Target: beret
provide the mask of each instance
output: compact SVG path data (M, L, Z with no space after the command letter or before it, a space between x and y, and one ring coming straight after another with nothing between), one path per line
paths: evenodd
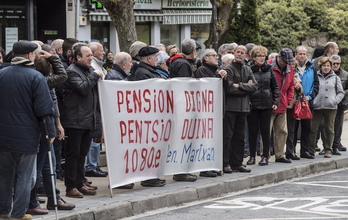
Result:
M34 50L38 48L38 44L28 41L19 41L13 44L13 53L16 54L27 54L34 51Z
M139 56L141 57L148 56L154 54L155 54L160 51L158 49L154 47L147 46L142 48L141 48L138 53Z

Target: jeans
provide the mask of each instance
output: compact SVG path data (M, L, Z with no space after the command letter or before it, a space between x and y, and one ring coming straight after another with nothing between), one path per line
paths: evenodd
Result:
M87 162L85 167L85 171L88 172L93 170L97 168L100 154L100 143L96 143L92 140L91 142L90 149L87 156Z
M10 152L4 152L0 151L0 193L0 214L9 214L12 209L11 218L20 218L24 216L27 210L30 198L30 191L34 186L36 178L36 162L37 154L25 154Z
M48 141L44 140L40 142L40 144L39 151L37 155L37 175L36 184L34 188L32 189L30 199L29 208L34 208L38 206L37 197L37 188L38 190L40 183L41 175L42 173L42 180L46 195L48 199L48 203L52 204L54 203L53 190L51 178L51 174L48 153L47 142ZM50 144L51 155L53 167L53 171L54 175L55 175L54 180L56 180L56 161L53 146L53 144ZM58 188L55 188L57 197L57 200L61 199L60 198L60 192Z

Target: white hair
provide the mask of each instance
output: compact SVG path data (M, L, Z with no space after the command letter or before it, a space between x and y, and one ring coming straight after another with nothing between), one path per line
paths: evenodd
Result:
M226 54L222 56L221 59L222 62L225 63L229 60L232 59L233 60L235 58L233 54Z

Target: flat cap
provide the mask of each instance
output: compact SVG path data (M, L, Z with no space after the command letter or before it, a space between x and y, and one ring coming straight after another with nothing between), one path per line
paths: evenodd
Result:
M13 44L13 53L16 54L27 54L34 51L34 50L38 48L38 44L28 41L19 41Z
M155 54L160 51L158 49L154 47L147 46L142 48L141 48L138 53L139 56L141 57L148 56L154 54Z
M279 54L282 59L289 65L293 65L295 60L293 56L293 53L291 49L287 48L283 48L280 52Z

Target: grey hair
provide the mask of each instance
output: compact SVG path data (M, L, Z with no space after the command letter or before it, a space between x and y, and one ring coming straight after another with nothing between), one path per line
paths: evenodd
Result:
M341 57L338 55L333 55L330 57L332 60L336 60L341 61Z
M230 59L234 59L234 55L232 54L226 54L222 56L221 59L222 62L225 63Z
M205 63L204 57L208 55L209 55L210 52L215 52L215 50L213 49L206 49L202 52L201 57L202 64L204 61Z
M127 62L128 59L130 55L128 53L124 52L119 52L121 53L116 54L114 58L119 57L118 59L114 59L113 62L113 64L115 64L119 66L120 66L124 63Z
M219 47L218 52L218 54L222 54L223 53L227 50L234 50L235 48L236 47L232 44L228 43L224 44L223 44Z
M305 46L301 45L297 47L296 47L295 51L296 55L298 52L296 52L300 49L304 49L306 52L307 55L307 48Z
M192 53L195 49L196 48L196 44L194 40L192 39L184 39L182 42L181 46L182 48L181 50L183 54L188 55Z
M169 59L169 55L165 52L163 51L159 51L157 54L158 61L157 59L156 64L157 65L161 64L163 63L167 63L165 62Z

